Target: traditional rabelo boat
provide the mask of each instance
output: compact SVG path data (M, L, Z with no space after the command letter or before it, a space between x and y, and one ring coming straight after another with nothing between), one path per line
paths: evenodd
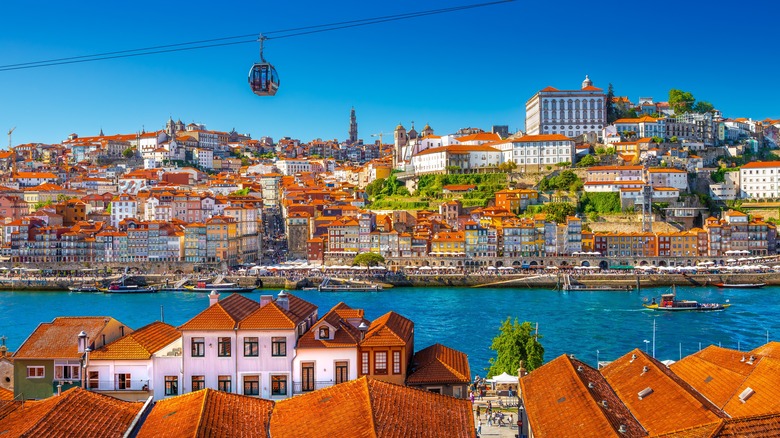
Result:
M675 289L673 285L671 292L672 293L662 294L660 303L657 303L654 297L650 304L645 303L643 306L648 309L660 311L709 311L722 310L727 308L731 305L728 303L724 304L718 303L701 303L691 300L677 300Z
M765 283L737 283L733 284L720 282L712 283L715 286L719 288L730 288L751 289L760 288L766 285Z

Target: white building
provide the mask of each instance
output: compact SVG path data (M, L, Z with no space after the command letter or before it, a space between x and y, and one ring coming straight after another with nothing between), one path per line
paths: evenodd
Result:
M575 145L573 140L561 134L552 134L548 135L528 135L499 143L494 146L502 152L502 162L513 161L519 170L530 171L537 170L546 165L554 165L560 163L573 163L575 155Z
M207 388L268 399L280 399L292 396L292 367L297 340L317 321L317 309L314 305L294 296L281 292L275 301L271 295L263 295L259 303L239 294L233 294L220 301L218 293L209 296L210 306L180 327L184 349L180 388L182 394Z
M551 87L546 87L535 94L526 104L526 115L525 124L527 135L562 134L572 138L585 133L600 133L606 124L605 95L602 89L593 86L592 82L587 75L580 90L561 90Z
M282 175L289 176L304 172L311 172L311 165L309 161L305 159L280 159L275 163L277 168Z
M178 380L182 362L182 352L181 335L175 327L161 322L154 322L89 353L89 357L86 375L87 379L87 389L129 401L145 401L150 394L157 400L179 394L178 386L171 383L173 376Z
M740 167L740 196L743 198L760 199L767 198L780 198L780 161L770 161L766 162L751 162Z
M736 200L740 195L740 172L724 172L724 182L712 184L709 187L710 195L712 199L717 201Z
M688 189L687 172L683 170L674 168L652 168L648 170L650 184L654 187L670 187L685 191L689 190Z
M631 181L627 180L625 181L589 181L584 183L584 191L589 192L618 192L624 189L640 189L645 185L645 181Z
M413 156L411 162L416 174L440 173L465 172L477 172L481 170L496 169L501 162L502 154L498 149L485 145L474 146L468 145L451 145L425 150Z
M201 169L213 169L213 150L209 149L201 148L194 148L193 151L193 161L198 164Z
M111 226L116 227L123 220L127 218L135 218L138 210L138 204L135 197L126 193L115 196L111 203Z
M358 347L361 340L360 324L364 323L364 331L370 325L370 321L365 320L363 309L353 309L343 303L339 303L313 325L311 329L300 338L293 365L294 386L295 393L307 392L358 378Z

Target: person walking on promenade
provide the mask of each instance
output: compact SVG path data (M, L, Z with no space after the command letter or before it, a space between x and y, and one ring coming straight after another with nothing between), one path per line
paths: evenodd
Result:
M482 423L481 418L479 421L478 419L477 431L477 435L480 436L481 436Z

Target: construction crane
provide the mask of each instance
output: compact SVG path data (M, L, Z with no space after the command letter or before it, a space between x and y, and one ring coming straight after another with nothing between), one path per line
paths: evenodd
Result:
M9 143L8 145L9 149L9 151L12 147L12 134L16 127L14 127L10 129L7 134L8 135Z
M379 148L380 156L381 158L383 143L383 136L388 135L395 134L393 133L380 132L375 134L371 134L371 137L378 137L379 139Z

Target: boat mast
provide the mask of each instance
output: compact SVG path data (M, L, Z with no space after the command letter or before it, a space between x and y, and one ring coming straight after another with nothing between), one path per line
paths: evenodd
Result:
M655 358L655 354L656 336L656 320L654 317L653 322L653 340L652 353L652 357Z

